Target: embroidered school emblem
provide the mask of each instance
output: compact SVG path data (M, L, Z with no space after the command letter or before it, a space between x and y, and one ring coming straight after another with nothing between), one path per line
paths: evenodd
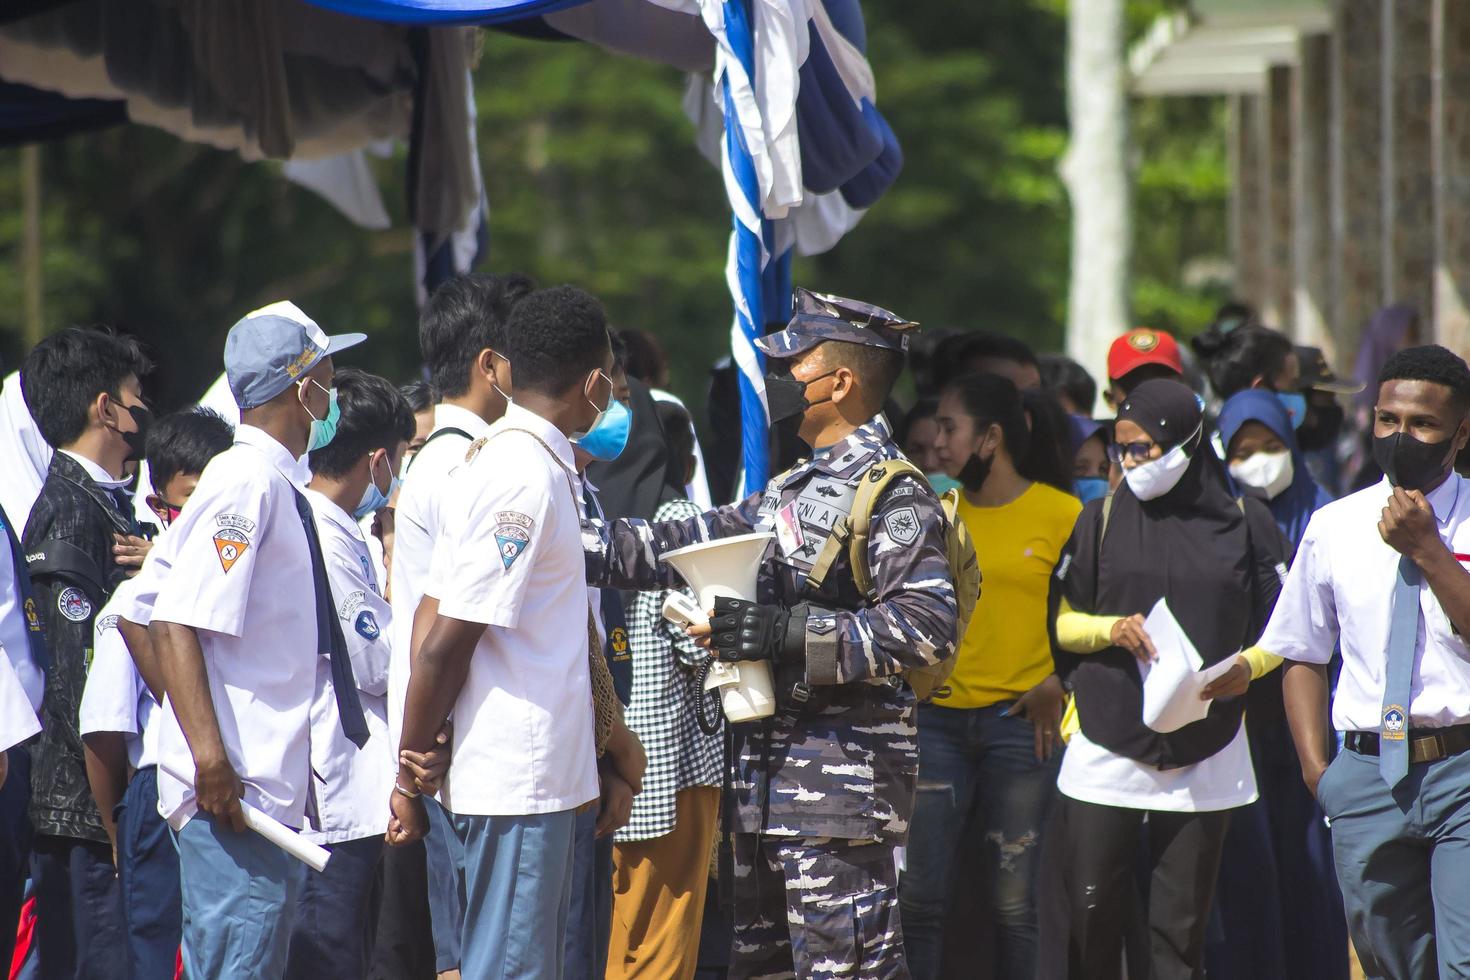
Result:
M1404 708L1398 705L1390 705L1384 708L1381 735L1384 739L1397 741L1406 739L1407 729L1406 714Z
M250 542L243 532L230 527L225 527L212 536L223 571L227 573L249 548Z
M493 531L504 568L508 571L530 543L534 522L532 518L519 512L497 512L496 517L496 525Z
M370 610L364 610L355 618L354 629L360 636L369 641L374 641L380 636L380 628Z
M83 592L77 587L67 587L58 594L58 610L65 619L74 622L82 622L90 616L92 609L91 603Z
M919 518L915 508L911 506L905 506L889 512L884 518L884 525L890 537L899 544L906 545L914 543L919 536L920 526Z

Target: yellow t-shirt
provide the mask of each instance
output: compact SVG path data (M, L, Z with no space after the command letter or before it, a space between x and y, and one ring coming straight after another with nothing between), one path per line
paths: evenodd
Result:
M958 512L974 541L983 578L979 601L963 638L953 674L948 681L952 695L934 703L945 707L974 708L1014 699L1045 679L1054 670L1047 628L1049 578L1082 508L1077 498L1037 482L1012 502L1000 507L976 507L962 496Z

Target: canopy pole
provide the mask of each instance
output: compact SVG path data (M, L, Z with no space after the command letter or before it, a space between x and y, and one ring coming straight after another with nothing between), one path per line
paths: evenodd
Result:
M27 350L32 348L45 337L43 306L42 224L41 209L42 182L39 145L32 143L22 147L20 153L22 206L23 214L22 254L24 310L24 336Z

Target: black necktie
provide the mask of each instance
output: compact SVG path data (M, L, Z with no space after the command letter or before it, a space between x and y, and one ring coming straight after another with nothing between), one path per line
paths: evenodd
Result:
M359 748L365 744L369 735L343 632L338 618L312 510L306 497L293 487L296 506L306 534L311 560L314 585L317 625L317 651L328 653L335 696L343 733Z
M42 625L39 619L32 591L32 585L21 544L10 522L2 509L0 509L0 522L4 527L11 553L15 586L21 609L25 618L27 639L31 657L37 668L45 672L49 667L50 661Z

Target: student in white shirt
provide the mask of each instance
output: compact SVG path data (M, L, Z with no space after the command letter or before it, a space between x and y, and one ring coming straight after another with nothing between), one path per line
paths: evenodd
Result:
M422 312L419 328L420 347L431 384L442 400L433 408L433 429L405 468L394 512L394 538L389 590L394 616L388 689L389 730L394 746L399 742L410 661L410 640L414 615L425 590L450 476L462 465L470 442L484 435L505 412L511 381L505 327L512 306L534 287L527 277L469 273L449 279L437 288ZM384 936L373 959L376 973L382 976L422 975L426 959L439 973L458 968L460 923L463 913L457 882L461 860L456 840L443 811L431 802L428 810L436 831L421 844L389 851L384 860Z
M145 683L119 627L120 615L141 603L152 603L151 582L159 563L153 562L148 576L140 575L121 584L96 619L92 662L79 707L79 729L84 745L88 780L113 849L122 904L129 972L134 977L163 977L173 971L182 930L178 856L167 825L158 812L156 715L160 703ZM146 445L152 491L146 502L166 534L193 491L207 463L232 445L233 429L219 415L205 408L170 414L150 427Z
M321 874L299 864L293 869L301 882L285 977L289 980L362 980L373 943L374 884L388 820L382 805L397 769L387 730L386 693L391 619L360 524L386 505L398 482L396 474L403 453L414 432L414 420L407 402L390 381L350 368L335 374L341 417L333 442L309 455L312 478L305 493L314 513L338 622L353 663L353 672L371 738L361 751L343 735L328 657L318 657L311 711L312 798L315 804L316 827L304 836L329 848L333 856Z
M225 343L225 370L242 415L233 447L210 462L187 508L161 546L172 567L159 592L149 627L168 697L159 732L159 810L177 831L182 885L185 971L189 976L279 980L284 969L297 879L289 856L261 836L245 832L242 800L291 827L304 827L310 780L310 709L321 650L338 645L330 634L331 600L309 507L297 488L307 477L299 458L331 442L340 412L332 386L334 354L365 339L361 334L329 338L293 304L279 302L247 316L232 327ZM365 741L367 732L355 686L337 687L346 732ZM333 656L334 676L352 677L350 659Z
M1470 751L1470 571L1470 483L1452 470L1457 455L1470 440L1470 369L1460 357L1439 346L1402 349L1382 368L1373 417L1373 456L1388 478L1319 510L1311 519L1261 646L1289 660L1283 683L1287 713L1305 779L1330 821L1335 859L1354 947L1367 977L1470 976ZM1331 759L1327 665L1340 643L1342 667L1331 709L1330 727L1343 734L1345 749Z
M595 642L580 539L581 491L569 438L592 430L612 399L612 360L604 314L597 301L573 287L556 287L524 297L513 311L509 332L517 395L500 426L453 484L427 595L437 603L437 612L418 652L408 687L401 748L421 751L430 745L443 718L454 714L453 761L441 795L464 847L467 904L462 942L462 971L467 978L556 978L562 976L576 810L598 798L589 654L589 629ZM423 802L413 788L414 774L404 766L390 795L389 844L411 843L429 829Z

